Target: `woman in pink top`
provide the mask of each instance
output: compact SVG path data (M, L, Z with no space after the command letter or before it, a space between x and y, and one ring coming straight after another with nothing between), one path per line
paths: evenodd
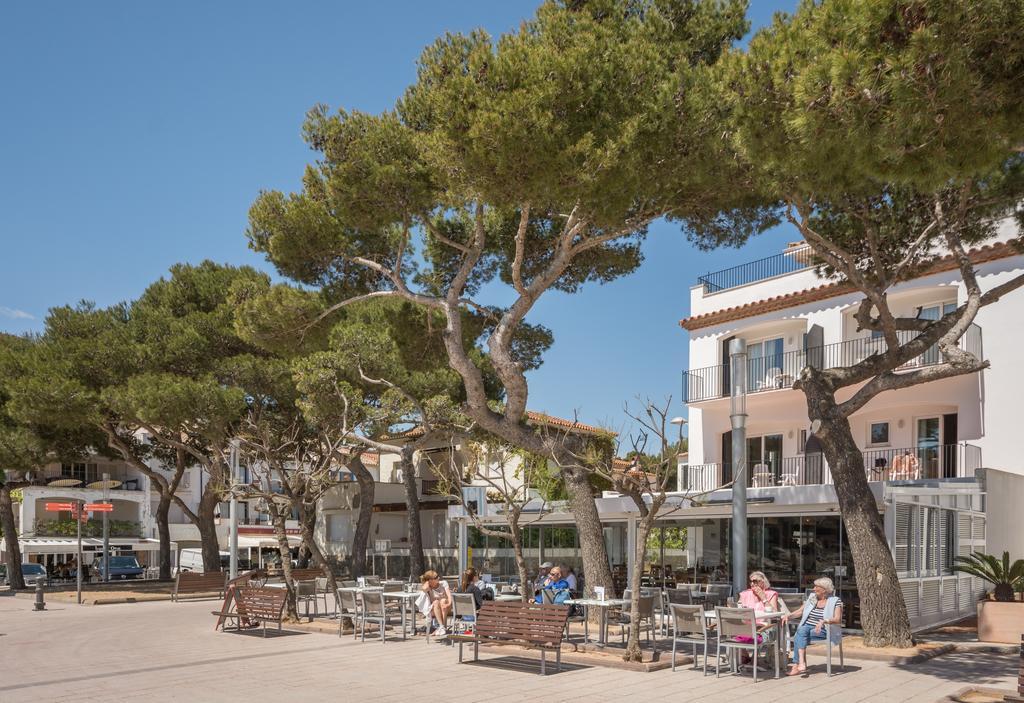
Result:
M768 612L775 612L779 610L778 593L770 588L770 583L763 572L755 571L750 574L749 578L750 588L741 592L738 599L737 607L754 609L755 613ZM758 623L758 632L771 628L771 622ZM736 641L752 642L750 637L737 636ZM759 633L758 642L762 641L762 637Z

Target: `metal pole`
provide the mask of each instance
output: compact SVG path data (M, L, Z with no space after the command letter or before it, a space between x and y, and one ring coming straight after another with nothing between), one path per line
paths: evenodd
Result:
M231 489L229 511L229 541L230 565L229 569L230 579L235 579L238 575L238 509L235 488L238 478L238 463L239 459L238 440L232 440L230 457L231 467Z
M105 510L102 514L103 563L104 568L103 579L104 582L109 582L110 566L109 533L108 514ZM103 485L103 496L105 504L109 504L109 486L108 484L110 477L109 473L102 473Z
M732 580L735 594L739 593L747 587L747 549L748 545L746 491L747 481L746 432L747 355L745 341L741 339L733 339L730 343L731 410L730 417L732 429L732 519L731 547L732 551Z
M82 517L84 513L84 501L76 500L75 503L78 509L76 510L77 548L76 580L77 602L80 606L82 602L82 572L83 566L82 561L83 557L82 544L82 536L81 531Z

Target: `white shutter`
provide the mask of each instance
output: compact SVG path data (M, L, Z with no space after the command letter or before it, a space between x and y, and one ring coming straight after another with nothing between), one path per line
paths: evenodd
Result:
M921 597L919 614L922 616L932 615L939 612L939 581L936 579L930 579L922 582Z
M913 581L901 581L901 588L909 617L913 618L918 616L920 612L918 594L919 582L915 580Z

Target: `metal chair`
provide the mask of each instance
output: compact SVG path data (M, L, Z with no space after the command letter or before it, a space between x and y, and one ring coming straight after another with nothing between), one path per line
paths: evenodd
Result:
M707 675L707 663L709 640L717 639L717 632L708 628L702 605L679 604L673 603L669 605L672 622L672 670L676 670L676 653L678 643L691 644L693 648L694 668L696 668L697 646L702 644L704 653L703 674Z
M827 662L826 666L827 672L827 676L832 677L832 653L833 649L832 634L833 628L839 629L838 647L840 664L840 668L845 670L844 658L842 640L842 625L825 624L825 630L827 645Z
M340 582L340 588L358 588L358 582L354 580L344 580Z
M708 584L708 590L710 594L708 598L708 605L721 606L726 603L727 598L733 595L733 588L732 584L716 583Z
M363 576L365 586L374 587L381 586L381 580L379 576L369 575L371 576Z
M319 615L317 599L318 598L316 580L298 581L294 582L296 598L296 604L301 602L305 604L305 610L304 615L309 618L309 603L313 602L314 617Z
M343 630L343 624L346 619L350 621L353 631L353 639L356 639L356 623L361 614L360 608L354 591L343 588L339 588L336 596L339 624L339 637L341 637Z
M365 626L367 622L379 624L381 643L386 642L386 633L387 614L382 592L364 591L362 594L362 611L360 619L361 627L361 641L365 641Z
M761 633L757 632L757 623L754 609L740 608L735 609L715 607L719 635L716 650L716 677L720 677L720 665L721 649L748 651L752 653L754 683L757 683L757 660L761 650L772 648L774 656L776 679L779 675L778 642L767 632ZM736 640L737 637L751 638L750 642Z
M328 610L328 599L327 597L330 592L329 582L326 577L317 577L315 580L316 595L323 598L325 615Z
M651 638L656 646L656 632L654 616L655 610L655 597L651 595L640 595L638 606L638 617L641 627L646 620L650 640ZM624 611L619 613L618 622L621 628L621 638L623 643L625 643L625 627L632 622L632 614ZM630 591L628 588L624 593L624 599L630 600L631 595Z
M681 605L694 605L694 599L689 588L677 588L675 589L666 589L665 591L669 606L674 604Z

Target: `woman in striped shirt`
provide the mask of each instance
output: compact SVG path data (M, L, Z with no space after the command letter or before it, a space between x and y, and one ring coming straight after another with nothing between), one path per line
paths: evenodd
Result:
M824 576L814 581L814 592L807 600L804 605L799 626L794 636L794 645L791 668L787 675L794 676L806 673L806 648L812 640L823 640L830 636L834 644L841 640L842 602L834 593L835 589L832 580ZM825 624L834 626L826 630Z

